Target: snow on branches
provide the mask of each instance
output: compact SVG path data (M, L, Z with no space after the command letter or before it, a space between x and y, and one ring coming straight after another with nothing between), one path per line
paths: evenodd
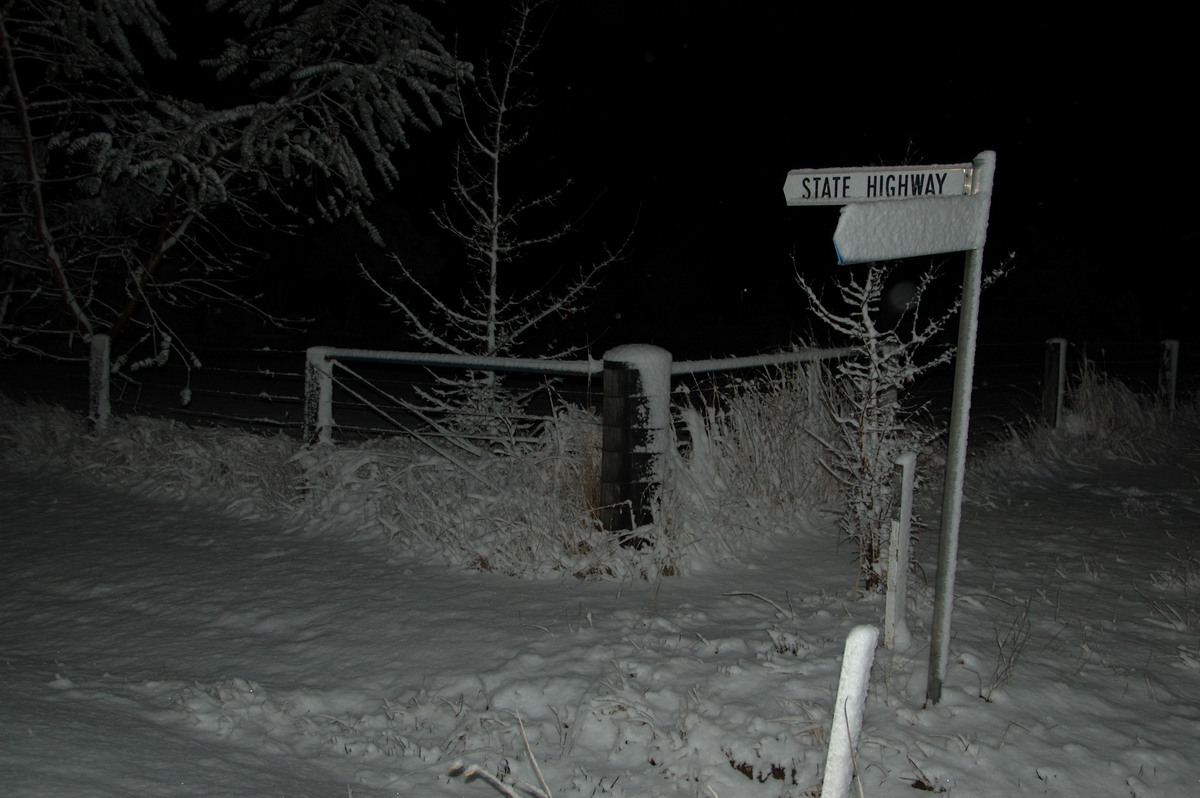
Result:
M251 250L229 232L285 228L289 214L311 219L359 218L374 197L373 180L393 188L400 178L392 154L409 143L408 132L442 123L442 114L456 105L455 85L468 69L448 52L430 21L403 4L382 0L211 0L202 8L144 0L44 0L38 3L7 4L0 11L0 49L7 66L0 117L0 169L7 177L0 189L1 256L0 349L23 348L67 356L73 350L61 342L104 330L117 337L126 326L140 328L153 344L173 339L163 308L227 301L246 303L226 282L241 271Z
M907 451L921 453L942 431L927 425L916 425L901 403L902 392L922 374L954 358L953 346L937 346L937 339L960 308L958 302L930 315L921 306L938 274L935 268L928 269L910 289L899 308L898 317L883 324L885 293L896 267L896 263L872 263L848 268L834 283L835 301L825 300L798 270L795 276L816 318L840 339L847 340L858 353L837 363L828 403L840 433L835 440L822 441L826 449L825 466L841 481L843 492L842 532L858 547L861 582L866 589L879 589L885 583L886 545L890 531L893 473L897 457ZM1007 264L989 273L984 283L989 284L1004 274Z

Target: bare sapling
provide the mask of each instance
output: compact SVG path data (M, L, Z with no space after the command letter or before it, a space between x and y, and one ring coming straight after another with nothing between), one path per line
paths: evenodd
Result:
M621 257L621 250L604 250L592 261L569 267L544 254L576 230L576 222L563 219L560 207L569 182L547 190L531 190L529 176L539 170L521 167L521 147L530 139L529 114L538 104L530 85L533 63L544 32L534 21L540 2L521 2L514 23L502 34L500 52L485 57L473 81L457 81L462 139L455 152L447 202L434 215L435 221L462 249L465 272L453 291L437 292L415 266L392 257L393 272L385 277L362 267L363 276L383 294L386 303L403 318L417 341L438 351L462 355L505 356L530 347L534 331L586 311L589 296L607 267ZM505 391L495 371L474 371L460 378L439 378L440 386L424 395L431 407L460 418L513 418L523 404L521 398ZM552 358L566 356L580 347L555 344L556 334L538 336L549 343L533 354Z
M953 359L954 347L936 341L958 309L957 300L947 309L927 315L921 305L938 274L936 267L926 271L915 284L902 283L889 293L896 263L871 263L849 268L834 283L835 302L822 297L807 278L797 271L797 280L818 320L836 336L847 341L856 353L833 366L826 401L838 427L832 438L821 440L825 448L824 465L840 480L843 504L841 531L857 548L862 587L876 592L886 584L887 543L892 509L893 471L896 458L905 451L923 453L944 430L916 417L922 408L907 408L900 402L904 391L922 374ZM986 277L988 285L1004 273L1003 266ZM898 318L885 322L886 310L898 312Z

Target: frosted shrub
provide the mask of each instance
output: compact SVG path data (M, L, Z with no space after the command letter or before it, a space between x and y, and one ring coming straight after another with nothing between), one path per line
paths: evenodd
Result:
M857 354L837 362L824 400L835 421L836 432L826 438L824 462L841 483L843 496L842 531L858 547L861 579L865 589L874 590L884 585L887 537L890 527L893 473L896 458L905 451L922 452L941 431L916 424L912 414L900 405L899 394L921 374L951 359L954 350L943 349L923 358L922 351L944 328L958 306L931 318L922 317L919 304L937 274L932 270L923 276L895 323L886 327L880 320L885 288L893 270L892 264L873 264L852 268L834 285L839 302L826 304L802 276L796 276L816 317L839 337L847 341Z
M1119 457L1137 462L1148 462L1170 448L1194 446L1199 427L1200 405L1195 397L1179 402L1173 414L1156 398L1137 394L1122 382L1108 377L1093 362L1085 360L1070 382L1062 423L1057 429L1040 422L1030 423L1026 429L1016 431L1006 440L992 447L975 467L983 473L1009 473L1013 470L1050 472L1054 465L1080 458Z
M362 536L387 538L396 550L408 555L431 556L465 567L518 577L555 576L582 579L630 578L645 579L676 571L685 548L675 527L665 527L650 547L621 546L622 536L602 528L599 519L600 419L591 411L565 405L546 421L532 443L501 442L475 456L459 455L456 464L411 441L400 439L379 440L354 448L319 447L297 455L305 475L306 515L327 526L332 520Z
M675 410L688 439L669 469L664 495L664 513L667 523L687 529L684 538L695 541L693 559L743 556L755 538L776 533L792 534L807 516L831 504L837 496L837 484L820 462L823 448L820 440L832 434L835 426L823 399L821 366L801 364L775 370L707 394L683 388L686 401L676 403Z
M296 456L305 476L306 512L315 519L340 518L339 524L366 535L387 537L398 550L440 557L466 567L523 577L552 574L582 579L652 579L704 568L719 560L744 558L757 539L795 532L813 514L832 503L837 494L834 478L820 463L822 439L836 430L823 399L822 369L810 365L785 368L708 394L685 390L673 408L687 438L672 449L655 529L630 532L653 540L655 545L639 548L621 545L623 537L599 525L600 419L590 410L562 405L527 444L514 438L455 464L410 441L384 440L353 448L318 447Z
M1062 433L1068 436L1105 442L1116 454L1135 455L1140 447L1139 442L1144 433L1165 422L1167 418L1150 398L1140 396L1118 380L1109 379L1092 361L1085 359L1069 390L1062 425Z
M821 461L823 444L839 431L825 398L827 372L816 364L782 368L709 391L682 390L673 408L683 434L671 451L655 530L629 533L654 540L653 546L623 546L621 536L600 525L601 421L593 411L563 404L529 436L501 438L471 452L453 447L453 459L412 438L386 438L354 445L302 447L293 439L144 418L117 419L109 433L91 435L80 417L51 407L1 404L0 448L31 465L62 465L152 494L225 497L229 509L241 515L267 515L310 527L314 532L382 540L400 556L441 560L461 567L514 576L590 579L651 579L700 571L725 561L747 559L758 541L794 534L838 497L838 483Z
M364 534L385 536L400 550L438 556L471 568L519 576L561 572L590 576L612 571L608 561L617 543L599 529L593 485L598 466L600 427L597 417L579 408L563 407L545 423L534 444L512 443L455 464L404 439L380 440L352 449L317 448L301 455L311 516L324 519L337 514Z
M108 431L90 433L82 416L58 407L38 404L19 404L0 397L0 452L27 467L66 467L75 473L99 477L106 482L120 484L146 495L186 499L219 500L227 511L243 517L286 516L295 510L297 470L288 460L295 448L295 441L281 435L266 436L222 428L194 428L172 421L143 417L120 418Z

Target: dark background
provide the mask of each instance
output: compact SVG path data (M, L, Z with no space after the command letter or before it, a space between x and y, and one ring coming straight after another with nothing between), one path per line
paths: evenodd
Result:
M1190 253L1197 231L1192 194L1198 168L1189 154L1194 125L1184 120L1195 69L1188 63L1180 17L1081 15L1055 20L1041 14L960 16L920 11L814 10L794 2L636 1L548 3L537 16L546 26L533 80L541 102L530 122L530 142L510 169L514 187L531 192L573 180L562 214L581 223L574 243L529 265L543 274L595 257L603 241L615 247L633 230L629 256L610 271L589 313L546 334L582 340L594 353L633 340L658 343L688 356L755 352L815 334L793 272L826 286L838 271L831 241L838 209L786 207L780 190L789 168L966 162L986 148L998 152L986 264L993 267L1014 253L1011 274L984 295L980 343L1043 340L1051 335L1102 343L1188 337L1196 287ZM411 180L371 214L409 263L426 264L431 276L451 282L461 255L429 219L429 208L445 199L454 124L416 139L413 152L403 157ZM399 318L384 313L346 265L346 229L326 254L319 229L305 239L302 251L326 287L319 294L329 303L328 279L343 285L347 304L312 331L338 337L403 338ZM452 3L432 14L464 58L473 61L498 50L496 33L511 17L502 2L481 13L474 4ZM945 299L957 296L962 257L941 257ZM903 264L900 277L929 267L929 258Z
M1055 335L1069 339L1073 353L1098 358L1125 347L1152 379L1160 339L1181 338L1185 362L1194 349L1197 160L1193 152L1194 45L1181 14L1080 11L1060 18L1041 12L971 14L848 6L843 11L775 0L561 0L543 5L535 18L545 26L532 81L540 102L529 122L529 141L507 169L509 191L539 193L573 182L557 218L577 221L579 231L565 247L547 251L511 275L514 285L539 285L633 236L625 259L610 269L588 312L549 323L526 352L575 343L596 357L618 343L643 342L664 345L679 359L759 353L798 342L825 344L794 278L797 270L826 290L840 273L831 243L838 209L785 206L781 190L788 169L969 161L985 148L998 153L985 268L1012 258L1010 273L982 296L979 359L1022 364L1025 398L1035 402L1043 341ZM265 240L262 266L247 287L273 313L309 319L288 333L224 310L185 326L191 346L222 351L206 356L207 371L230 351L270 347L296 364L302 347L319 344L405 350L419 347L403 323L359 275L359 261L386 270L388 256L349 223L306 228L296 237ZM398 155L404 181L368 212L394 252L441 291L454 292L462 277L463 252L434 224L430 211L446 200L458 127L450 120L440 128L412 135L412 149ZM508 2L419 4L464 59L477 63L501 49L498 32L514 18ZM934 299L949 304L959 295L962 255L902 262L896 279L909 278L938 263L943 274Z

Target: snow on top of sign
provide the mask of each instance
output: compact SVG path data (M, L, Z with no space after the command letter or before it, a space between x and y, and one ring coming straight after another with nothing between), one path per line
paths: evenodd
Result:
M968 196L909 199L902 202L877 202L852 204L843 207L834 238L840 263L851 263L921 256L968 250L979 248L985 240L990 196L982 194Z

